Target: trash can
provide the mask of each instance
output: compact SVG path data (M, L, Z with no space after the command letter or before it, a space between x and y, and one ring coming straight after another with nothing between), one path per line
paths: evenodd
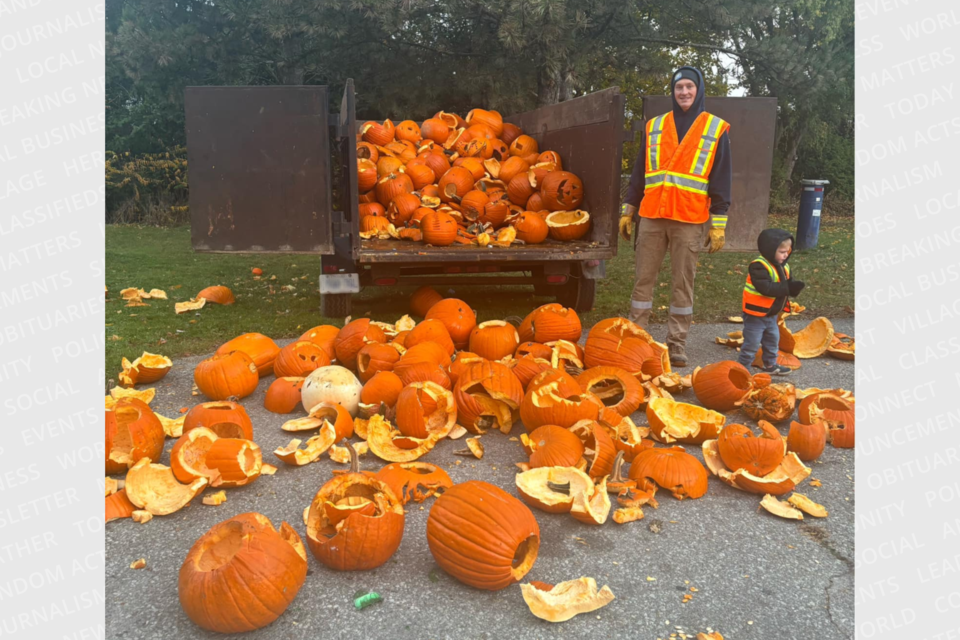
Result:
M828 180L805 180L801 180L802 188L796 238L796 250L803 250L817 247L824 193L824 186L830 184Z

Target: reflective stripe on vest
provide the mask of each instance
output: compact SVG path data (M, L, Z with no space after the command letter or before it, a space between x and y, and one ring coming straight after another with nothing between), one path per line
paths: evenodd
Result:
M773 306L776 298L760 294L755 288L752 283L752 279L748 273L743 291L742 302L742 311L750 315L759 316L765 316ZM763 265L773 282L780 282L779 273L777 269L761 256L753 261ZM790 269L789 265L784 265L785 274L787 279L790 280Z
M699 142L698 152L690 168L690 173L699 176L705 175L704 171L706 167L710 165L710 161L716 149L718 138L718 131L723 120L711 114Z
M690 127L683 140L678 140L674 117L672 111L649 120L647 127L644 181L644 194L639 213L640 217L669 219L688 223L699 224L707 221L710 217L709 176L715 157L719 139L730 127L723 119L706 112L699 114Z
M667 171L659 171L647 174L645 178L645 190L659 186L674 187L705 195L708 193L707 189L710 181L690 176Z
M657 171L660 163L660 148L663 129L663 123L665 114L657 117L651 122L647 138L647 146L648 164L653 171Z

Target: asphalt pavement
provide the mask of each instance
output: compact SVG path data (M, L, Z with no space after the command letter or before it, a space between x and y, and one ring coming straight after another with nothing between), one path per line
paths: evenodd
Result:
M495 593L467 587L444 573L432 559L425 537L426 521L432 501L408 504L403 543L387 564L367 572L334 572L310 556L307 580L290 608L273 625L241 636L248 639L351 638L431 639L514 638L636 638L645 640L688 637L709 629L720 631L727 640L832 640L854 636L854 578L855 482L853 450L836 449L828 444L822 457L810 465L823 486L812 488L808 479L797 489L830 510L827 519L808 517L802 522L782 520L759 509L760 497L732 489L711 476L708 493L702 499L677 501L664 491L658 492L659 509L644 507L645 518L635 523L588 526L569 517L533 510L541 529L540 555L526 579L555 583L588 575L609 586L617 598L605 608L555 625L530 614L517 584ZM197 628L179 608L177 574L190 546L213 525L237 514L253 511L267 515L277 527L285 519L305 538L302 512L334 468L345 468L324 455L320 462L299 468L284 466L271 452L292 438L279 425L302 412L281 416L267 412L261 405L272 376L242 402L251 417L264 460L280 468L275 476L263 476L247 487L226 490L228 499L222 506L203 506L199 497L183 510L141 525L125 519L106 526L106 638L134 639L225 637ZM527 460L519 444L497 432L483 436L486 453L482 461L452 455L464 443L445 441L421 459L446 468L455 483L473 479L488 481L516 496L514 463ZM191 395L193 369L200 357L177 359L171 372L159 383L152 409L169 417L205 399ZM799 387L854 388L854 363L823 357L805 361L788 379ZM715 344L713 339L739 327L732 324L696 324L688 337L689 367L736 357L732 349ZM353 596L361 590L377 591L384 601L358 612ZM362 468L376 470L385 464L370 453L360 459ZM854 336L853 318L834 321L836 330ZM796 331L812 317L793 317L787 324ZM727 421L756 425L739 412L730 414ZM145 557L146 569L129 570L130 562ZM173 440L169 438L161 463L168 464ZM654 326L652 334L662 341L666 328ZM676 399L697 403L691 390ZM686 449L702 460L700 447L691 445ZM519 437L524 428L517 423L511 435ZM645 415L637 413L634 421L646 425ZM684 594L693 594L691 602L682 604ZM784 436L790 423L778 425Z

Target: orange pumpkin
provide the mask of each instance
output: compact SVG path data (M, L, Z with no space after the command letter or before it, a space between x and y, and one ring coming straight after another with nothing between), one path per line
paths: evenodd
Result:
M351 321L343 327L334 340L334 346L337 362L348 369L356 371L357 355L362 347L366 344L372 342L382 343L386 341L386 337L381 328L371 322L370 318L362 318Z
M274 380L268 389L264 399L264 407L271 412L281 414L288 414L295 410L301 403L301 388L305 377L279 377Z
M299 340L290 343L281 349L275 362L274 371L278 377L304 377L321 366L327 366L332 362L324 348L311 341Z
M519 337L516 329L512 324L499 320L494 320L481 323L474 328L470 335L469 344L470 351L485 359L492 360L499 360L514 353L519 343Z
M579 177L568 171L557 170L549 172L540 184L540 192L545 207L551 211L573 211L583 202L584 194L582 182Z
M399 377L393 371L379 371L364 384L360 399L361 403L376 406L383 404L388 407L394 407L403 388L403 384Z
M442 437L447 435L456 423L457 409L453 394L439 385L431 382L410 384L401 391L396 402L396 427L403 435L413 438L424 439L436 434Z
M148 458L153 462L158 461L163 452L165 435L162 424L147 404L136 398L120 398L113 409L105 411L105 440L106 444L105 471L107 475L124 473L138 461L143 458Z
M518 329L521 342L532 341L542 343L546 343L558 340L565 340L576 343L580 339L582 332L581 322L576 312L557 303L551 303L539 307L525 317Z
M419 288L411 295L410 302L410 309L413 314L424 318L432 306L444 298L443 296L430 286L425 285Z
M270 338L260 333L245 333L225 343L218 348L216 354L221 355L228 354L233 351L241 351L247 354L255 364L260 378L272 374L275 360L281 348Z
M706 408L723 412L732 411L754 387L754 383L750 373L745 367L737 362L728 360L714 363L698 369L694 372L692 381L694 393L698 399Z
M388 485L395 495L405 504L412 500L419 503L450 488L453 484L448 474L441 468L429 463L417 461L403 463L390 463L377 472L375 478Z
M502 134L504 127L503 119L500 113L493 110L473 109L467 115L465 119L468 125L472 126L478 124L487 125L494 133L496 137Z
M552 425L544 425L532 431L524 441L527 445L530 468L549 467L575 467L584 453L584 443L573 433L567 429Z
M336 358L336 352L334 346L335 340L341 329L331 325L319 325L307 331L297 339L301 341L306 340L314 343L322 347L331 361Z
M357 369L361 382L367 382L380 371L391 371L396 363L400 358L400 352L394 347L387 344L377 343L368 343L357 354Z
M394 140L395 136L395 127L392 121L388 119L381 124L373 121L364 123L359 130L363 141L379 146L385 146Z
M535 378L529 384L520 407L520 417L528 431L547 424L569 427L582 420L596 420L603 405L596 397L583 393L576 380L562 371L548 370Z
M377 202L387 208L392 200L397 196L403 193L413 193L414 187L411 178L404 173L395 172L387 175L379 179L375 189Z
M435 118L431 118L424 121L421 126L420 131L422 138L431 140L438 144L443 144L449 136L450 132L450 127L442 120Z
M278 533L266 517L257 513L244 513L215 525L191 547L179 571L178 588L180 604L187 616L201 628L220 633L241 633L265 627L275 621L293 601L304 582L308 570L305 550L299 535L284 521Z
M687 498L696 499L706 494L708 486L708 477L706 469L697 459L678 446L670 448L651 448L638 453L632 461L628 478L637 482L638 489L649 491L656 485L670 491L673 496L679 500Z
M523 397L523 388L509 368L498 362L482 361L472 365L459 377L454 389L457 408L457 422L472 433L482 433L491 427L497 428L504 433L508 433L519 416L518 410Z
M236 301L234 295L228 287L221 285L217 285L204 288L194 297L198 299L202 298L206 299L208 303L227 305L233 304Z
M546 238L548 234L548 228L546 223L541 217L534 213L529 211L525 211L512 223L517 232L517 239L521 240L527 244L533 245L542 243Z
M231 397L243 398L253 393L256 389L259 379L257 366L248 354L239 350L224 354L218 354L199 362L194 371L194 381L200 391L209 398L213 400L225 400Z
M204 403L194 406L185 416L183 428L183 433L185 434L196 428L203 427L213 431L218 437L253 440L253 427L251 419L242 405L231 401L217 401ZM299 400L299 390L296 396Z
M760 420L761 436L757 437L748 427L738 424L726 425L721 432L717 440L719 455L728 469L734 470L743 469L754 476L765 476L777 468L783 459L785 452L785 446L779 432L768 422Z
M539 526L530 509L516 498L496 486L481 481L469 481L453 486L437 499L430 511L427 522L427 541L432 555L443 570L464 584L485 590L500 590L522 579L531 569L538 555L540 540Z
M431 306L425 318L440 320L446 327L457 349L465 349L468 344L470 335L476 324L476 315L469 305L462 300L454 298L446 298Z
M799 459L805 462L816 460L822 453L825 447L827 435L827 429L822 423L804 424L797 422L791 422L787 440L787 450L796 453Z
M404 524L403 505L388 485L374 477L359 472L354 447L348 446L352 461L351 472L335 477L320 488L310 504L307 519L307 542L313 555L327 567L340 571L362 571L380 566L394 554L402 539Z
M522 130L517 125L510 123L503 123L503 129L499 137L508 145L509 145L518 137L522 134Z
M577 382L583 390L596 396L607 406L622 416L628 416L638 410L645 397L644 389L636 379L622 368L601 366L588 369L577 377Z
M824 424L828 431L827 437L833 446L840 448L853 448L855 443L855 406L854 402L831 393L822 392L808 395L801 401L798 411L800 422L806 424L820 422Z
M539 150L538 143L531 137L527 135L520 135L510 143L510 155L524 158L533 155L539 155Z
M457 223L450 215L442 211L431 211L420 220L420 229L424 242L436 246L448 246L454 243L457 237Z
M462 167L452 167L441 177L438 183L441 201L447 203L454 201L458 201L470 191L474 188L475 178L471 171L461 166Z
M406 141L416 144L422 139L420 127L413 120L404 120L396 125L395 130L395 136L397 140Z
M419 344L426 342L433 342L441 346L447 353L450 357L454 354L455 350L454 344L446 327L440 320L434 319L426 319L414 327L405 338L405 347L409 349Z

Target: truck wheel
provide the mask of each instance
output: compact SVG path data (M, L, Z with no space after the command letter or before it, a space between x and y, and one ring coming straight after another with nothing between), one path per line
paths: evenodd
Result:
M343 318L351 314L351 294L326 294L321 296L321 314L326 317L331 318Z
M594 305L596 288L596 281L594 280L581 277L571 277L566 284L562 286L557 296L557 302L565 307L572 308L578 312L584 312L592 310Z

